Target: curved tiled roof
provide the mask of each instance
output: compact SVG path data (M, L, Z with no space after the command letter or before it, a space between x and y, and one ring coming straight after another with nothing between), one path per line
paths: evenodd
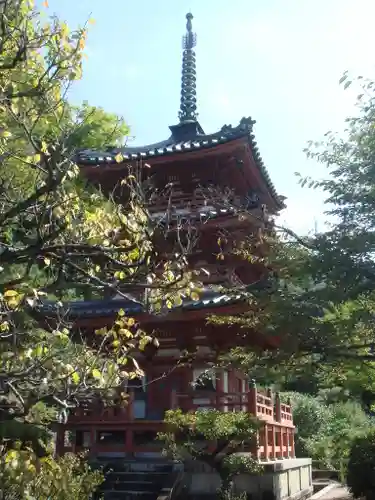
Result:
M129 161L136 160L145 160L158 157L211 148L243 137L247 137L256 164L272 196L280 207L283 207L283 198L278 195L265 165L260 154L255 137L252 133L253 126L256 122L249 117L243 117L238 126L224 125L218 132L211 134L204 134L198 122L187 124L190 128L182 139L175 127L171 127L172 134L167 140L141 147L108 148L106 151L86 150L81 150L76 153L76 160L79 165L94 165L99 167L103 165L117 163L116 156L120 153L124 159Z
M126 315L135 316L149 313L144 304L129 296L128 298L118 298L82 301L78 300L64 303L62 307L56 301L45 301L33 309L36 313L43 316L62 314L69 319L86 318L91 318L116 315L121 308ZM237 304L244 302L250 298L254 292L273 286L273 279L268 277L246 287L236 290L218 291L210 289L205 289L200 295L199 300L194 300L190 298L185 298L180 305L175 305L170 309L166 307L162 314L156 313L155 317L162 315L166 315L176 312L183 312L206 309L220 309L220 307Z
M142 303L129 299L110 299L108 300L80 301L76 301L65 303L63 307L69 319L80 318L90 318L115 315L121 309L128 315L139 315L147 312ZM205 292L199 300L194 301L190 299L184 300L182 304L167 310L167 314L176 311L188 311L225 306L237 303L246 299L247 294L243 292L231 295L215 292ZM45 302L37 308L37 312L44 315L61 313L56 302Z

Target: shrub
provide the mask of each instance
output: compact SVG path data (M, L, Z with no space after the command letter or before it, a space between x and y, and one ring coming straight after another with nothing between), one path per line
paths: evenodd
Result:
M355 498L365 497L367 500L371 500L375 499L375 430L372 430L354 439L350 450L347 474L347 483L351 492Z
M311 438L315 437L319 435L324 424L330 417L330 411L328 407L324 405L313 396L305 394L293 392L281 393L281 398L284 400L290 399L292 406L294 423L297 429L297 433L295 439L296 451L296 455L302 457L307 456L311 456Z
M296 442L296 456L308 456L319 461L327 467L332 468L341 467L348 457L353 439L370 430L374 427L373 419L369 418L358 403L351 401L332 404L325 404L317 398L309 395L294 393L283 394L283 400L287 395L292 401L294 423L297 427Z

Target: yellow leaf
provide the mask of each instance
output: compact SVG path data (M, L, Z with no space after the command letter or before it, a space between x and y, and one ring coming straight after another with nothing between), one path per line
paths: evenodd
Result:
M182 300L181 296L177 296L175 299L175 301L174 301L176 306L178 306L182 305Z
M114 158L117 163L121 163L124 159L123 155L120 153L119 153L114 157L116 158Z
M12 297L16 297L18 294L18 292L14 290L7 290L6 292L5 290L4 296L5 298Z
M114 348L115 347L116 348L120 346L120 341L118 340L114 340L112 344Z
M198 293L196 292L192 292L190 295L191 299L194 301L198 301L199 299L200 298Z
M118 312L118 316L123 317L125 314L124 310L122 309L121 308Z
M5 332L9 330L9 323L7 321L3 321L5 322L0 323L0 330L1 332Z
M80 377L78 373L77 372L73 372L71 376L73 383L77 385L80 381Z
M33 163L39 163L41 159L41 155L39 154L35 154L32 158Z
M127 338L132 338L133 336L133 335L129 330L125 329L120 329L118 332L118 334L126 337Z
M129 318L128 321L128 326L134 326L135 322L136 321L132 318Z
M88 22L90 25L94 25L96 23L95 19L91 18L88 20Z
M150 336L146 336L142 338L139 343L139 348L142 352L145 348L147 344L148 345L151 341L152 343L152 338Z
M10 450L6 455L5 459L5 463L8 463L17 458L18 455L16 451L14 450Z
M167 300L166 303L167 308L170 309L173 307L173 303L169 300Z
M19 302L16 298L11 298L7 303L10 308L14 309L18 306Z
M100 379L101 377L101 372L97 369L93 369L92 372L92 376L96 379Z
M99 329L95 330L95 332L97 335L101 335L105 336L107 333L107 328L106 327Z

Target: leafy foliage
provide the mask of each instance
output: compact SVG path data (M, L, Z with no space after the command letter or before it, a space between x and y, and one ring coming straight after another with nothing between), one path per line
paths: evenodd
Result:
M355 438L351 446L348 465L347 478L347 483L354 498L366 498L366 500L370 500L374 498L375 494L375 476L374 472L375 468L375 430L362 433L364 434Z
M248 332L256 329L281 348L260 355L250 349L237 349L231 357L260 379L264 376L277 381L278 371L284 373L288 371L299 377L308 371L309 375L319 372L319 380L315 381L317 387L342 386L358 398L362 398L367 406L371 406L374 395L375 353L374 321L375 301L374 288L375 267L374 254L375 162L375 117L374 82L360 77L353 83L346 74L343 80L346 86L360 85L357 116L346 119L346 132L340 136L328 131L323 142L310 144L306 152L309 157L319 161L327 166L327 175L324 179L300 178L300 185L322 190L326 195L326 212L331 221L324 232L305 236L298 235L274 223L274 233L267 236L270 250L265 261L277 277L272 288L253 295L252 312L225 320Z
M260 473L262 469L258 462L248 453L240 453L245 448L251 447L258 431L260 423L247 412L221 412L217 410L197 411L184 414L180 409L176 410L170 410L166 413L165 420L167 427L166 432L160 433L158 437L164 444L164 452L175 459L180 460L186 460L190 459L202 461L218 473L222 481L221 494L225 496L231 490L234 477L241 473Z
M292 403L294 424L297 428L296 441L296 456L308 456L329 467L336 467L347 458L353 440L361 433L374 427L374 422L365 413L358 403L351 401L327 404L317 397L296 393L282 393L283 398L290 398Z
M13 454L30 454L38 460L46 456L57 478L59 466L67 467L68 463L52 462L49 429L52 422L65 422L70 410L78 405L105 404L126 404L127 395L123 393L124 380L141 375L143 371L133 356L151 344L157 349L157 339L141 330L121 309L113 326L98 330L91 338L76 329L69 319L67 299L118 297L140 301L148 311L160 312L181 301L181 294L194 294L198 285L191 274L185 272L185 254L194 242L182 233L175 246L170 242L167 255L158 248L177 227L151 219L147 206L152 186L143 183L144 176L138 167L126 167L120 154L115 158L123 167L123 177L116 192L121 194L122 204L114 203L115 192L101 191L85 182L75 161L75 149L83 147L103 147L109 141L114 145L122 143L127 128L123 120L85 103L80 107L71 106L65 99L71 84L81 77L87 28L72 31L55 17L50 18L33 8L30 0L0 1L0 260L0 443L5 469L14 466ZM22 474L10 474L18 488L23 483ZM46 319L46 306L50 313Z
M103 476L100 471L91 471L83 456L67 454L55 461L48 456L37 463L32 450L19 450L15 449L10 451L3 457L0 475L3 495L5 499L14 500L29 499L48 500L52 498L58 500L79 500L89 497L103 481Z

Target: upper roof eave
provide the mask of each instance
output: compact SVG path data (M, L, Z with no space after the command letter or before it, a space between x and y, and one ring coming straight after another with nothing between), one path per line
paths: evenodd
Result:
M145 161L154 158L175 155L212 148L242 138L247 138L256 164L268 189L278 208L281 209L285 207L284 202L285 198L278 195L265 165L260 154L254 134L252 133L255 122L251 117L244 117L236 127L229 125L224 125L218 132L210 134L198 134L184 141L176 141L173 136L163 141L141 147L131 147L109 148L105 151L87 150L80 150L76 152L76 160L79 165L84 166L92 165L98 167L118 163L118 155L121 155L123 160L128 161Z

